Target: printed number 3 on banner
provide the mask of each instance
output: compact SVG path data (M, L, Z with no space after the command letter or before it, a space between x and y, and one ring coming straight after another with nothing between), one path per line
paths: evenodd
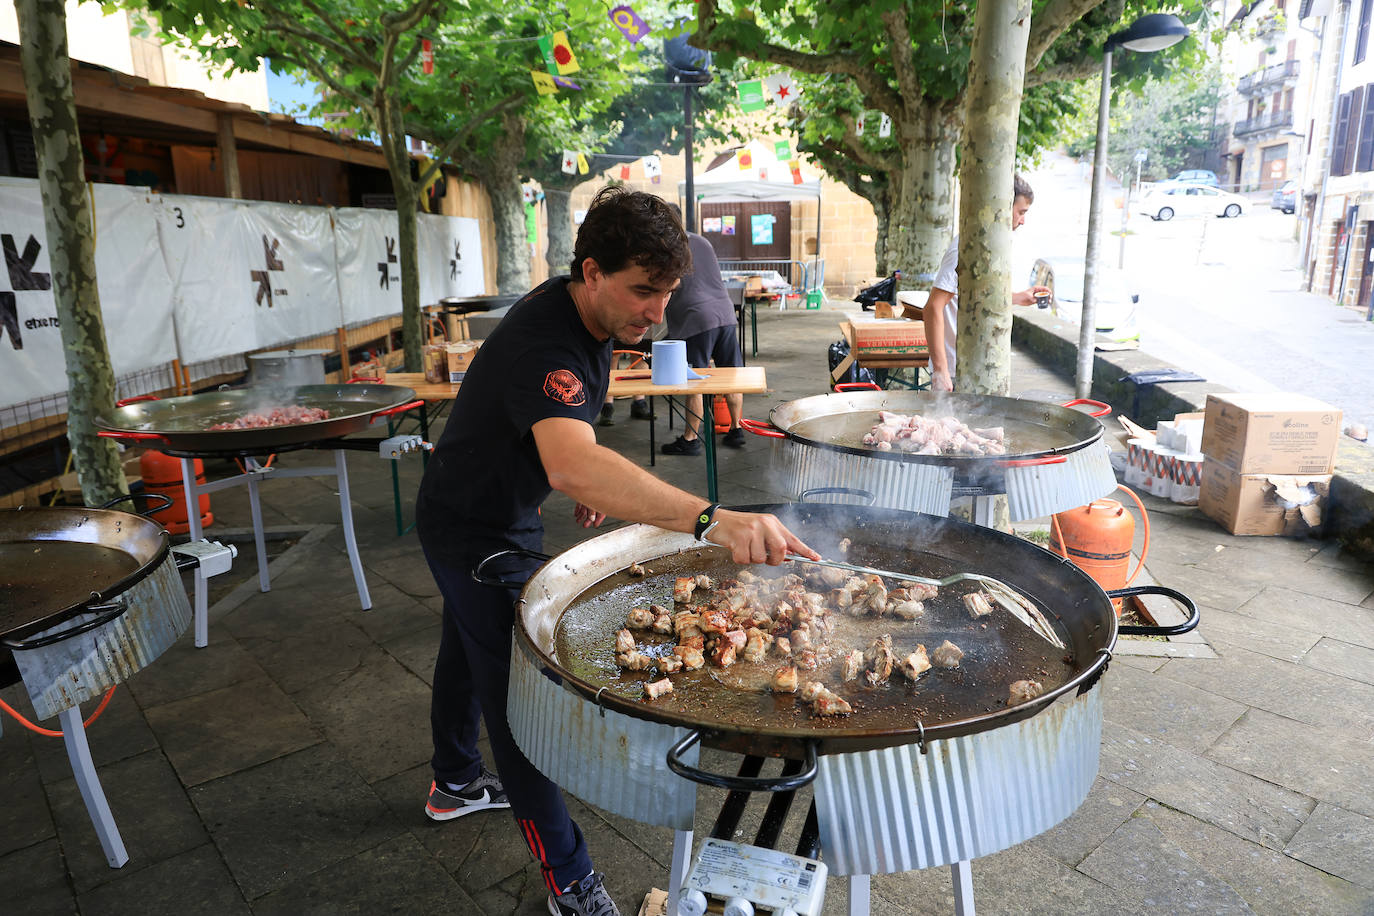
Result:
M176 228L184 228L185 224L185 221L181 207L173 207L172 209L176 216Z

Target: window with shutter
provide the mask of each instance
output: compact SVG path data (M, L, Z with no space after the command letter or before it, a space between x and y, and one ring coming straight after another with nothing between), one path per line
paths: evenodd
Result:
M1358 64L1364 61L1368 47L1368 38L1372 0L1362 0L1356 41L1355 45L1353 63Z
M1364 86L1358 86L1350 92L1351 102L1348 123L1348 130L1343 167L1341 175L1350 175L1354 168L1360 134L1359 129L1362 118L1364 97Z
M1374 169L1374 84L1365 86L1365 101L1361 123L1359 143L1355 166L1355 170L1359 172L1366 172Z
M1347 174L1343 169L1350 117L1351 93L1340 95L1337 108L1337 115L1330 157L1330 174L1337 176Z

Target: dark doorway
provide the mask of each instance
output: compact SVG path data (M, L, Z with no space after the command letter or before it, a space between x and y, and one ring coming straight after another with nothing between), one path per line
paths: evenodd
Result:
M1367 222L1365 224L1365 235L1364 254L1361 264L1361 276L1357 304L1366 306L1370 301L1371 288L1374 284L1374 271L1371 267L1371 257L1374 257L1374 222Z
M705 202L701 204L701 233L709 241L719 260L786 262L791 258L791 202L738 201L717 203ZM760 233L757 244L755 237L756 216L768 230ZM771 216L771 223L766 219Z

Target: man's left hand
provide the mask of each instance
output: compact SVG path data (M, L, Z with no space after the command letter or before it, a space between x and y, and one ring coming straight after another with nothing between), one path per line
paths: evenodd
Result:
M601 525L606 517L604 513L595 510L583 504L580 503L576 505L574 515L577 522L581 527L586 528L597 527Z

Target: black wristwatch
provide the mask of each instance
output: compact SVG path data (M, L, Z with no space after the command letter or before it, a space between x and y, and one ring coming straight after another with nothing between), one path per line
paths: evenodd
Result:
M713 528L714 516L719 507L719 503L713 503L705 507L697 517L694 529L694 537L699 540L704 540L705 536L712 526Z

